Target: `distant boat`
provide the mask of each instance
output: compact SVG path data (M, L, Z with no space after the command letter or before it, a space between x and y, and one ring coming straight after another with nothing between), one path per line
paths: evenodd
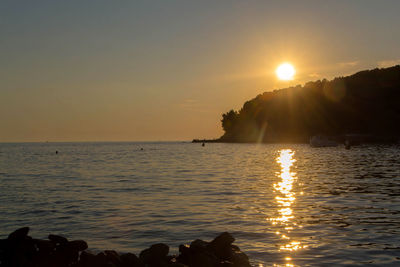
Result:
M313 147L334 147L338 146L338 143L334 140L327 138L329 137L322 136L316 135L318 136L312 136L310 139L310 146Z

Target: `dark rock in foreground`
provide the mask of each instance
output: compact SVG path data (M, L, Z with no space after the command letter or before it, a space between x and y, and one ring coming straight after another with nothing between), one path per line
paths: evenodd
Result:
M144 250L137 256L132 253L120 254L113 250L106 250L97 254L87 251L88 246L86 242L82 240L69 241L66 237L55 235L49 235L48 240L34 239L28 235L29 227L25 227L17 230L10 234L7 239L0 239L0 267L6 267L101 267L214 267L250 267L249 259L245 253L241 252L239 248L232 244L235 240L229 233L225 232L219 235L211 242L207 242L199 239L195 240L189 245L179 245L179 255L168 255L170 247L162 243L155 244Z

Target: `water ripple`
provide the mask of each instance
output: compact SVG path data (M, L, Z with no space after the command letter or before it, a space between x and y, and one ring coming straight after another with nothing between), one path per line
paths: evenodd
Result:
M0 144L0 232L2 239L19 226L31 226L34 237L45 237L50 233L63 234L71 238L86 239L93 250L108 249L137 252L156 242L166 242L174 248L197 238L208 239L223 231L232 232L242 250L247 252L256 266L300 266L343 265L400 266L400 169L399 146L376 145L355 147L350 150L339 148L313 149L305 145L209 144L204 148L196 144L181 143L26 143L22 144Z

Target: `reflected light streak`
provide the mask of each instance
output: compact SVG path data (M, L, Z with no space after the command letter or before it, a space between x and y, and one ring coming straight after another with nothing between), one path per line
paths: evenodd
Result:
M280 250L293 251L299 250L300 249L308 247L305 245L301 245L301 243L296 241L292 241L291 243L281 246L280 245Z
M291 168L296 160L294 158L294 152L290 149L283 149L276 160L280 164L281 172L276 174L281 180L273 185L277 195L275 198L276 202L279 207L277 211L279 216L269 219L273 225L282 225L280 231L276 231L276 234L280 235L281 239L288 243L280 246L278 250L292 252L307 247L296 240L286 241L291 239L289 233L298 225L293 221L294 217L292 206L296 199L295 194L293 191L293 185L296 179L296 173L290 171ZM285 260L290 261L292 257L286 257ZM289 262L287 266L293 266Z

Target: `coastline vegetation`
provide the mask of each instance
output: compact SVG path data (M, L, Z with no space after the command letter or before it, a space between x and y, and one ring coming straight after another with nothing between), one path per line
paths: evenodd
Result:
M224 133L217 141L222 142L290 142L299 143L308 142L309 138L314 135L341 136L350 134L368 136L367 140L378 142L397 141L400 131L400 64L394 67L361 71L350 76L335 78L329 81L325 79L308 82L306 84L263 93L244 103L243 107L239 111L231 110L223 114L221 122Z

